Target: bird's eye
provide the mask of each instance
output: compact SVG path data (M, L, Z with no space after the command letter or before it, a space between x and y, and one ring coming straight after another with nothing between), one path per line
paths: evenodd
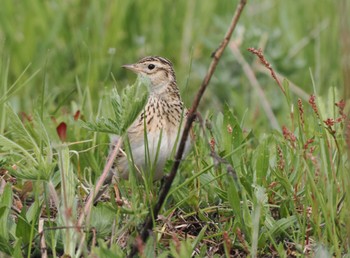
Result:
M153 64L149 64L148 67L149 70L153 70L155 67L155 65Z

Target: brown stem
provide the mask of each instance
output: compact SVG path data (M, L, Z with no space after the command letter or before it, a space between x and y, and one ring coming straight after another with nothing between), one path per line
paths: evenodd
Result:
M41 257L43 258L47 258L48 256L46 243L45 239L44 228L44 221L43 219L39 219L38 231L40 236L40 247Z
M157 217L171 187L173 181L175 177L182 158L185 147L186 142L193 122L196 116L195 115L201 99L207 87L219 61L222 55L224 50L228 44L232 34L237 24L241 14L246 4L247 0L240 0L232 19L231 23L227 31L223 40L217 50L212 55L213 58L206 75L196 95L191 108L188 114L184 130L182 134L179 146L175 156L175 160L170 173L165 179L160 191L158 200L153 209L147 216L143 224L140 234L141 240L144 242L146 242L153 227L154 218L158 218ZM128 256L129 257L133 257L139 252L137 243L134 243Z
M89 217L93 200L95 196L99 191L103 184L104 184L105 180L109 173L114 161L116 158L118 154L120 148L122 144L122 137L120 137L113 151L109 157L102 174L97 183L94 192L90 194L85 204L84 210L80 216L79 220L78 221L77 227L81 227L83 223L85 218Z

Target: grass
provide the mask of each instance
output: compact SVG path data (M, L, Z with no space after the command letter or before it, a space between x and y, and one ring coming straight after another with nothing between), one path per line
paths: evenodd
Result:
M349 256L349 200L346 189L350 186L347 137L348 131L345 118L348 107L342 108L343 90L342 57L339 10L340 4L333 1L252 1L248 2L234 37L242 56L254 73L281 130L276 130L260 105L262 95L251 87L251 80L232 49L226 49L200 107L204 124L196 123L193 147L181 167L149 241L139 246L141 257L222 257L237 256L262 257ZM108 150L108 134L98 128L94 131L87 130L77 118L90 123L105 117L116 119L111 100L115 87L124 98L123 110L131 111L132 97L123 89L136 78L119 67L123 64L133 62L142 56L154 54L167 57L173 61L184 102L189 106L210 62L210 55L222 38L236 6L232 1L134 1L24 1L20 3L4 0L0 9L0 180L0 253L6 257L34 257L42 255L40 249L45 241L49 256L124 257L137 235L138 227L156 200L160 182L137 183L134 179L120 182L119 189L128 202L121 207L112 199L94 206L82 230L75 228L88 191L93 188L104 167ZM257 65L254 55L245 50L249 47L262 47L266 58L282 77L286 96L279 89L274 80ZM307 93L306 97L292 87L292 83ZM165 169L171 168L171 160Z

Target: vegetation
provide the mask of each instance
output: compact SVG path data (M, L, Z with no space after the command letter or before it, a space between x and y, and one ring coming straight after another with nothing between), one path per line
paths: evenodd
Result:
M345 46L345 20L342 1L306 1L250 0L246 6L231 43L221 59L200 107L201 115L194 127L195 136L191 152L182 163L172 188L148 242L139 244L140 257L240 257L349 256L350 201L346 190L350 187L348 152L350 139L346 100L344 96ZM81 0L61 1L20 1L2 0L0 16L0 253L6 257L34 257L42 255L46 247L49 257L65 256L78 257L125 257L137 237L138 227L156 201L160 182L138 182L134 179L120 181L117 185L125 204L117 203L114 198L97 203L80 228L79 218L88 193L93 188L104 167L108 150L108 132L113 131L113 124L119 124L121 132L144 100L143 93L127 83L135 81L135 76L122 70L121 65L133 62L146 55L161 55L173 61L184 101L189 107L210 62L210 55L221 41L233 14L237 1L186 1L85 1ZM281 83L281 89L256 56L248 51L249 47L262 48L266 60L270 62ZM171 159L165 170L171 168Z

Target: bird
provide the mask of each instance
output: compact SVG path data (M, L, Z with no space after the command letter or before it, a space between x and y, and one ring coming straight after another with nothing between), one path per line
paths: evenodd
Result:
M185 124L188 112L181 98L179 89L177 83L173 65L168 59L158 56L150 56L140 59L137 63L124 65L122 67L135 73L139 76L141 80L148 80L149 95L145 106L136 119L132 124L127 131L134 168L137 179L146 178L150 178L154 181L161 179L164 174L164 169L166 162L175 152ZM95 204L111 182L114 176L118 179L128 179L131 171L130 162L124 147L121 147L101 190L97 193L94 199ZM110 148L109 153L111 154L118 141L121 136L115 135L110 135ZM191 143L189 138L185 145L184 157L189 151Z

